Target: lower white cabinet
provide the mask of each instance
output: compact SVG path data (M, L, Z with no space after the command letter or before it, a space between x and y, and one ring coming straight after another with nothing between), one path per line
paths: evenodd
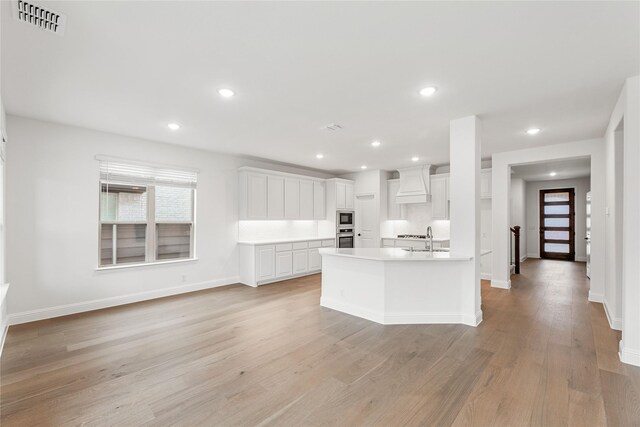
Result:
M274 282L294 277L317 273L321 271L321 257L319 253L319 247L335 247L335 239L315 239L310 241L284 242L257 244L240 242L239 250L240 262L240 282L252 286Z
M275 245L267 245L265 246L257 246L255 251L256 279L259 281L273 279L275 276Z
M299 274L304 273L308 271L308 249L303 249L299 250L293 252L293 274Z
M321 270L321 257L319 253L318 249L309 249L308 254L308 260L309 266L308 264L309 271L317 271Z
M275 256L275 273L276 277L284 277L292 275L292 252L277 252Z

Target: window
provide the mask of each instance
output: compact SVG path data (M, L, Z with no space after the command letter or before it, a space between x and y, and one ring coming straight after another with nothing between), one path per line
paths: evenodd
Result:
M99 263L100 267L128 264L135 264L182 259L190 259L195 257L194 233L195 221L195 195L197 179L197 172L162 168L145 165L100 159L100 189L99 208L100 232Z

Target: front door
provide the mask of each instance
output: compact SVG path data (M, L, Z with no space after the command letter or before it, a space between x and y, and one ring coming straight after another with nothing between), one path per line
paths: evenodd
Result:
M356 236L355 243L355 247L360 248L376 248L380 246L378 236L378 230L379 226L376 220L376 206L377 200L374 194L365 194L361 195L357 195L355 209L356 216L355 223Z
M575 260L575 210L574 197L575 193L573 188L540 190L540 257L550 259Z

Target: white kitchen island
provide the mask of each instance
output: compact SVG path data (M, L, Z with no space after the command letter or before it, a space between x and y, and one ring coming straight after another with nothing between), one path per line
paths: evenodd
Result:
M321 305L336 310L383 324L415 324L458 323L476 326L482 321L482 312L475 309L474 298L479 289L479 277L475 277L474 269L475 257L446 252L412 252L397 248L372 248L338 249L328 248L319 250L322 260L322 286Z

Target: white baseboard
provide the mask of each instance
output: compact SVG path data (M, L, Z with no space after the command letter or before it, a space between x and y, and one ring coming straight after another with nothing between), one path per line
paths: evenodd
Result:
M525 261L527 261L525 260L529 257L526 254L522 256L521 257L520 261L521 263Z
M491 282L491 287L503 289L510 289L511 287L511 282L510 280L504 281L492 279Z
M580 262L586 262L587 260L586 256L582 257L581 255L580 257L576 256L575 259L575 261Z
M588 301L592 302L603 303L604 303L604 295L599 293L595 293L591 291L589 291L588 296Z
M371 310L351 304L325 297L321 297L320 305L324 307L336 310L351 315L385 325L414 324L464 324L472 326L477 326L482 320L482 310L474 315L468 316L461 313L385 313Z
M207 289L234 284L239 282L239 277L226 278L184 285L137 293L94 300L33 310L10 314L9 313L8 320L9 325L13 325L36 321L106 308L116 306L186 293Z
M1 333L2 335L0 339L0 357L1 357L4 344L8 330L8 326L10 325L6 324L2 329L3 329Z
M527 258L540 258L539 255L540 254L528 253L526 254Z
M484 280L491 280L492 275L490 274L492 273L481 273L480 276L481 279Z
M620 344L619 355L620 360L624 363L631 364L631 365L640 366L640 350L626 348L621 340Z
M611 329L622 331L622 319L618 318L614 318L612 317L609 309L609 305L606 299L604 297L603 302L604 310L609 324Z

